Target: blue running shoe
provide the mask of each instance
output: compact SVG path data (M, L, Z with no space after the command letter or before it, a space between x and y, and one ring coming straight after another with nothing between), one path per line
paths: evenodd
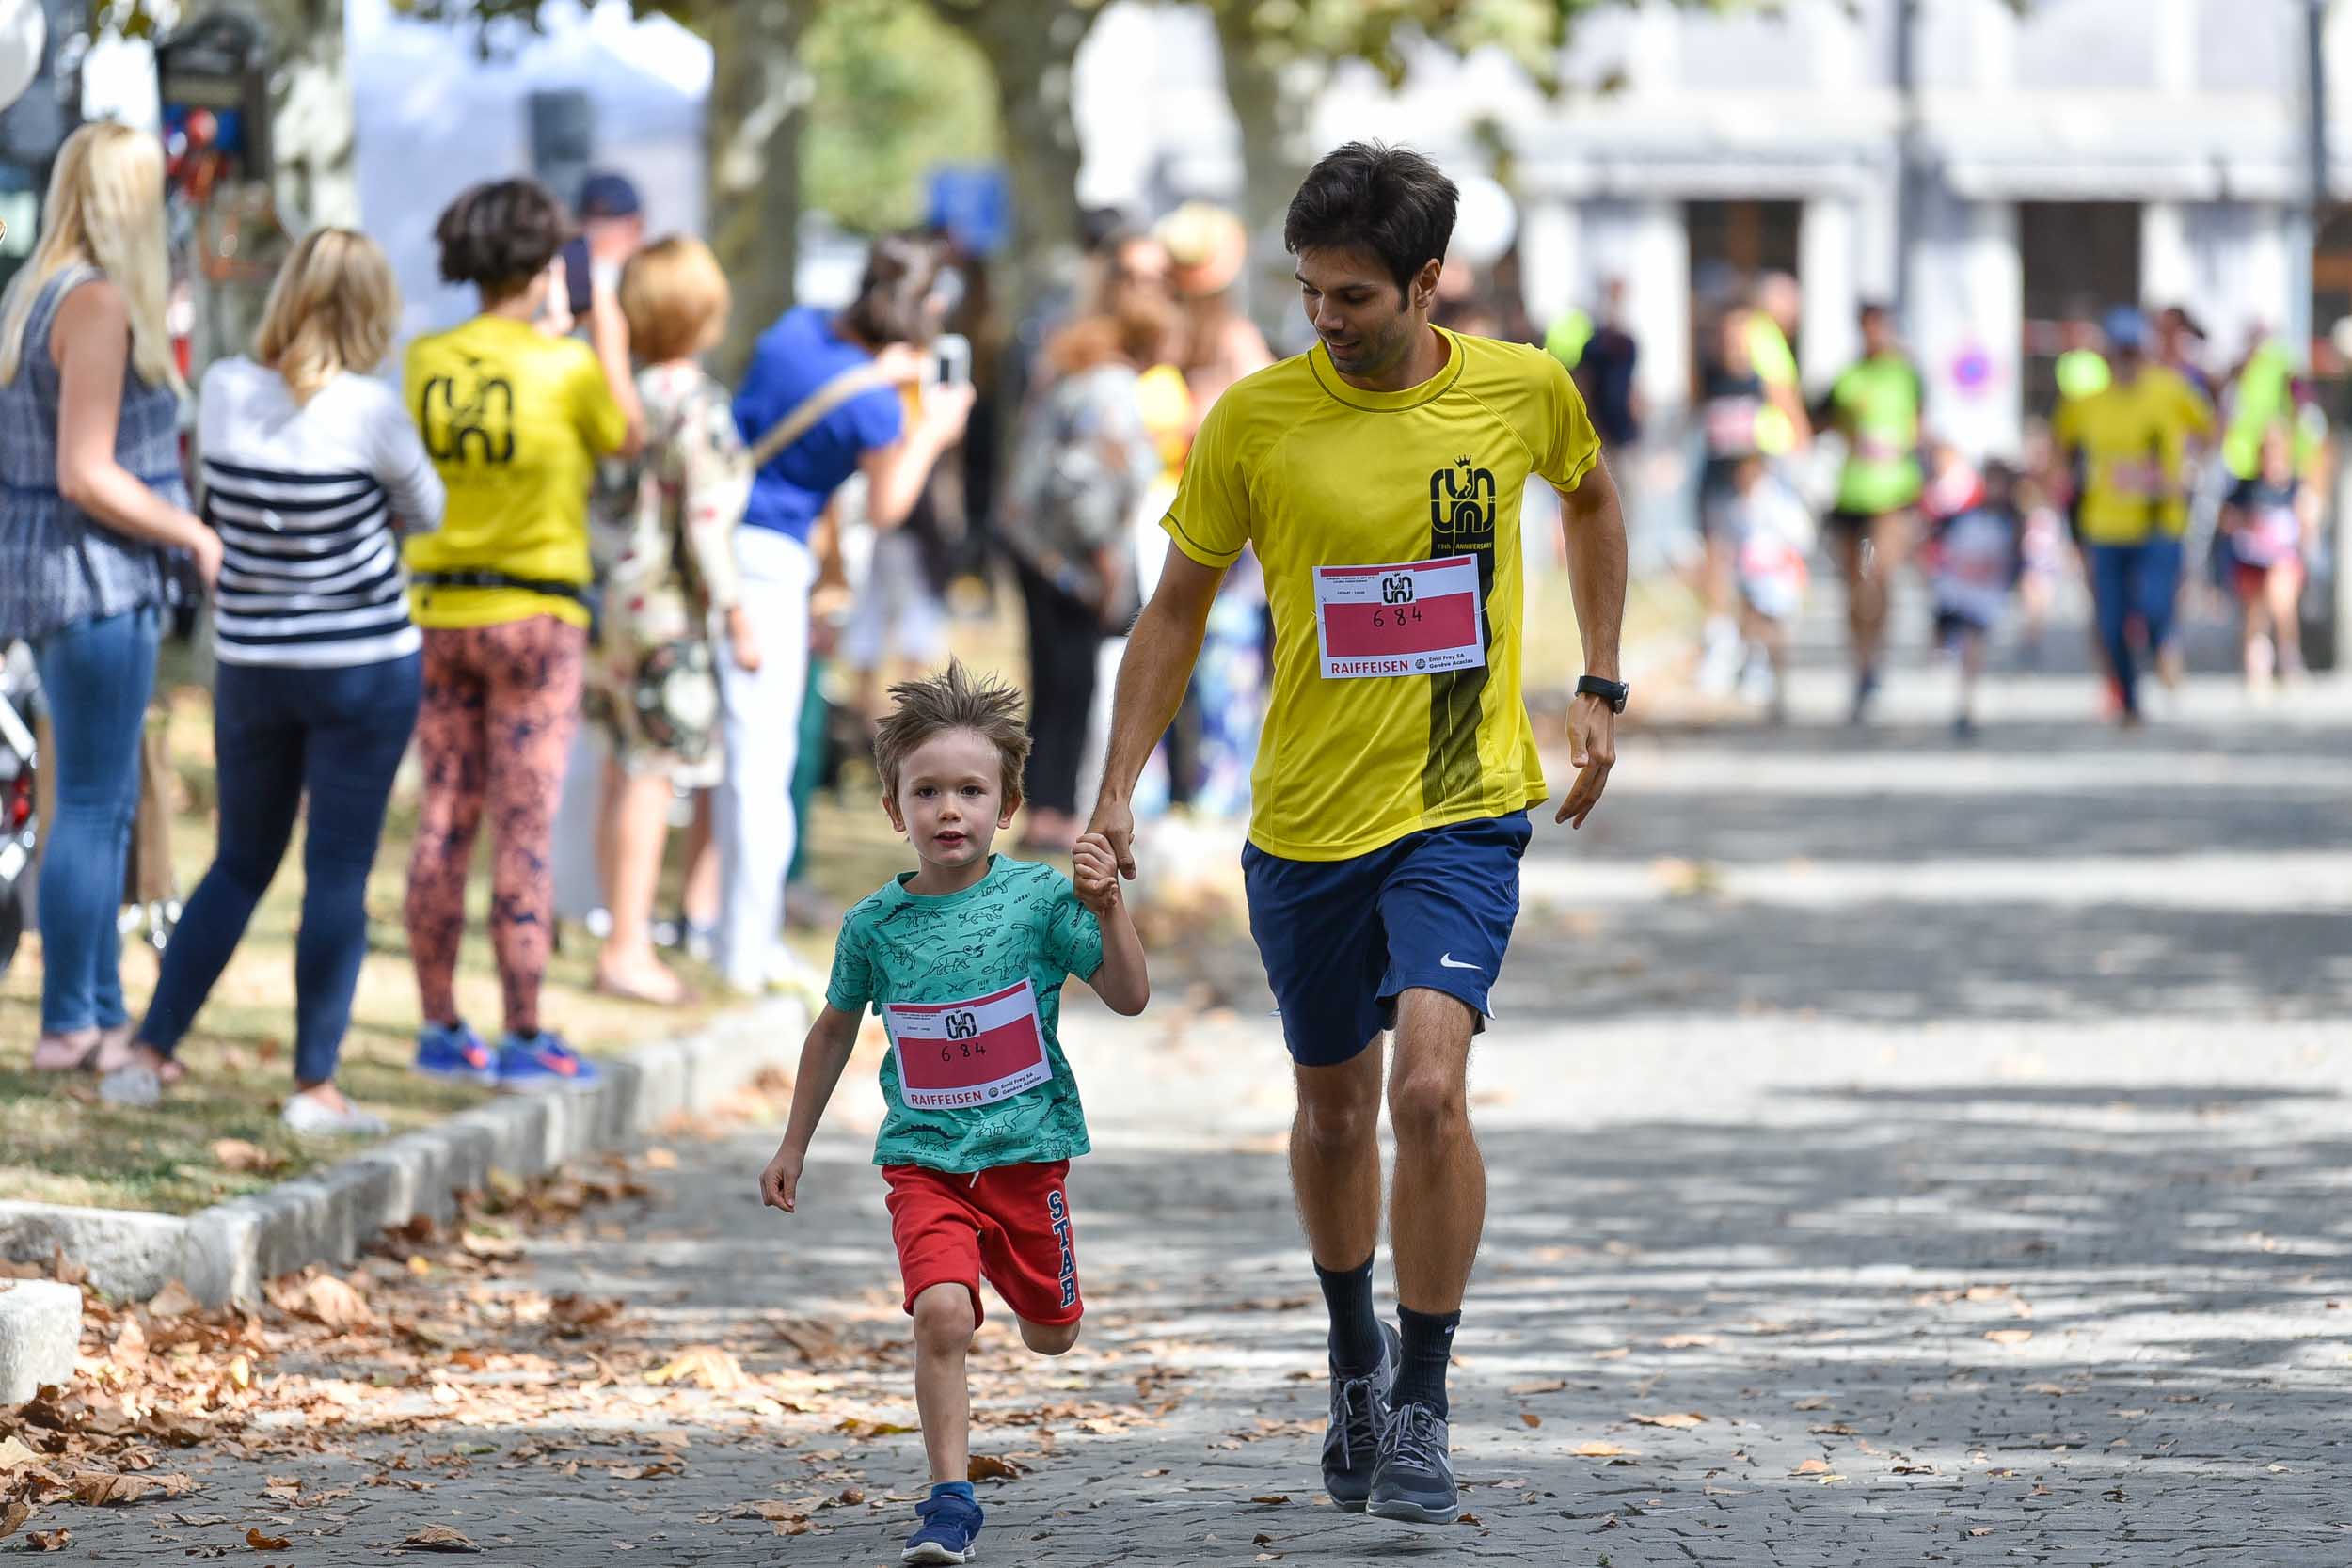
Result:
M543 1031L530 1037L509 1033L498 1048L495 1081L502 1091L581 1090L598 1083L601 1075L596 1068L573 1051L552 1031Z
M1324 1485L1335 1505L1346 1512L1362 1512L1371 1490L1381 1438L1390 1418L1390 1390L1402 1361L1401 1338L1395 1326L1383 1321L1381 1359L1370 1374L1344 1378L1335 1368L1330 1373L1330 1415L1321 1451Z
M902 1564L931 1565L970 1563L977 1559L977 1538L984 1523L984 1512L971 1495L969 1484L941 1483L915 1510L923 1522L907 1541L901 1554Z
M1423 1404L1409 1402L1396 1405L1383 1433L1367 1507L1372 1516L1406 1522L1438 1525L1454 1523L1460 1515L1457 1481L1450 1461L1450 1432L1447 1420Z
M413 1071L431 1078L485 1085L495 1084L499 1077L497 1066L487 1046L469 1026L461 1021L447 1027L429 1023L419 1032Z

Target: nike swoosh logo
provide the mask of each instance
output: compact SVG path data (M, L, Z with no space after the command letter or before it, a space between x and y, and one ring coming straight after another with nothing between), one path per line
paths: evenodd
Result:
M1483 967L1454 960L1449 952L1441 956L1440 966L1449 969L1469 970L1483 973Z

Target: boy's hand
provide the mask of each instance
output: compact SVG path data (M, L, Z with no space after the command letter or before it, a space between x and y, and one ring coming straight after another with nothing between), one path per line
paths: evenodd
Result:
M780 1148L760 1175L759 1189L763 1204L787 1212L796 1212L797 1186L804 1161L804 1152L787 1146Z
M1079 837L1073 849L1073 885L1079 900L1099 918L1110 915L1118 907L1120 899L1119 865L1107 836L1098 832L1087 832Z

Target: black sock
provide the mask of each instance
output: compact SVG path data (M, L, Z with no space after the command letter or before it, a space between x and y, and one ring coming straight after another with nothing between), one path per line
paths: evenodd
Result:
M1363 1376L1375 1370L1383 1352L1381 1328L1373 1305L1373 1258L1369 1257L1358 1268L1336 1273L1316 1265L1315 1271L1327 1302L1330 1321L1329 1352L1332 1367L1343 1375Z
M1459 1311L1438 1315L1420 1313L1400 1306L1398 1312L1403 1342L1403 1364L1391 1396L1392 1406L1410 1402L1423 1405L1443 1419L1450 1414L1445 1384L1453 1339L1460 1319Z

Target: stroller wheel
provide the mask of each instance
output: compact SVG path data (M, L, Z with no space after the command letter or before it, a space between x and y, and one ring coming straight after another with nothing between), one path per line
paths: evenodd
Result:
M10 967L24 928L24 908L23 892L19 883L11 879L0 883L0 974L5 974Z

